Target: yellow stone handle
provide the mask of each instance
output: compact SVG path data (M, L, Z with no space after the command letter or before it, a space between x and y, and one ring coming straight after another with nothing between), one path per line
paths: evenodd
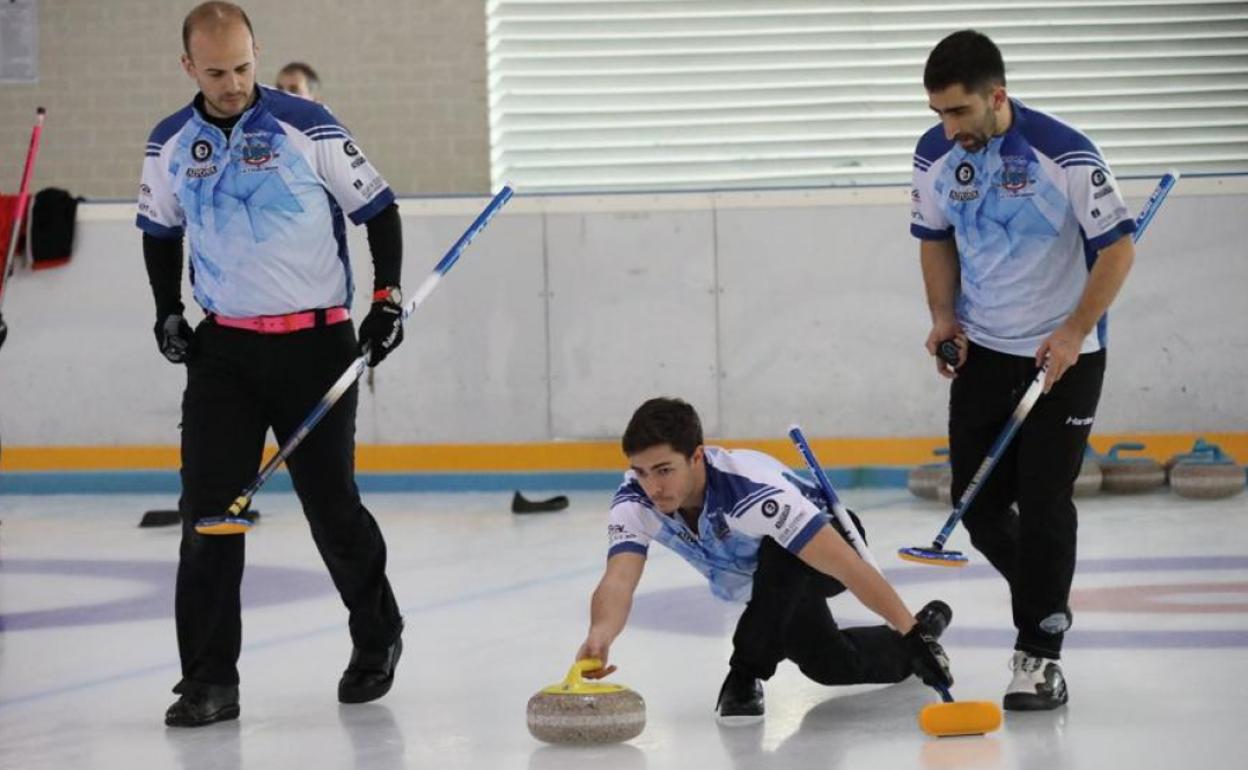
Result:
M584 672L600 669L603 665L601 659L591 658L577 660L570 668L566 677L561 683L545 688L542 692L564 694L600 694L620 691L628 688L617 684L585 681L582 676Z

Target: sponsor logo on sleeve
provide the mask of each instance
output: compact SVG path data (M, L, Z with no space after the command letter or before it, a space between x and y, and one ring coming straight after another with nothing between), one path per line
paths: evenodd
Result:
M152 190L147 184L143 183L140 186L140 196L143 198L150 198L152 195Z
M974 167L968 162L962 162L956 167L955 174L955 178L960 185L969 185L974 181L975 173Z
M343 146L344 153L348 156L353 157L360 155L360 151L353 141L348 139L344 141Z
M1093 170L1091 176L1091 181L1094 186L1100 187L1105 185L1107 180L1106 174L1099 168Z
M789 518L791 510L791 506L785 504L778 517L775 522L775 528L779 531L783 531L785 525Z
M188 167L186 171L186 176L193 179L210 177L217 173L218 168L214 163L207 166L195 167Z
M1115 188L1111 185L1107 185L1096 191L1093 195L1093 199L1097 200L1115 192Z
M779 511L779 505L775 499L768 499L763 502L761 506L761 512L763 516L770 519L775 517Z
M913 203L921 203L921 195L920 191L917 187L911 188L911 199Z
M790 539L796 535L807 522L808 516L800 511L791 517L784 527L777 527L778 533L777 538L779 541L787 543Z
M635 542L638 540L637 536L629 532L622 524L608 524L608 543L609 547L625 542Z
M367 162L366 158L362 155L357 157L351 161L350 166L351 169L355 169Z
M357 179L353 182L353 186L365 199L370 198L385 185L384 179L378 176L366 183L361 180Z

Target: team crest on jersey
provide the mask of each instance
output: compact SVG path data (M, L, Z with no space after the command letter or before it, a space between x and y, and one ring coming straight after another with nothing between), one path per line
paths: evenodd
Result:
M1012 156L1010 157L1002 157L1003 166L1001 174L1001 183L1003 188L1010 193L1017 193L1025 189L1029 183L1028 172L1028 161L1027 157Z
M968 162L963 162L956 167L955 174L955 178L960 185L969 185L974 181L975 175L975 168Z
M191 146L191 157L197 162L203 162L209 160L213 153L213 148L210 142L201 139L194 142Z
M241 158L244 163L254 167L261 166L270 161L274 156L270 138L264 134L248 134L244 138L241 148Z
M1099 187L1105 185L1107 178L1104 172L1100 169L1094 169L1091 175L1091 181L1094 186Z

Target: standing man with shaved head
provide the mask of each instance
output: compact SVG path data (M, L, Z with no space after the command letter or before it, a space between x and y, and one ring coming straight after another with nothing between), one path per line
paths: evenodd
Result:
M284 443L350 361L367 350L373 367L401 342L401 229L393 193L343 126L322 105L256 84L257 50L250 21L242 8L227 2L204 2L184 19L182 67L200 89L190 104L159 123L148 138L136 219L143 232L143 252L156 306L155 337L162 355L188 372L181 419L182 536L175 608L182 677L173 691L181 696L166 712L166 725L188 727L239 717L240 590L246 521L225 515L232 500L256 476L268 428ZM353 652L338 685L338 700L353 704L379 698L390 689L401 650L402 619L385 572L386 547L377 523L361 503L354 479L354 436L357 394L354 385L288 459L290 473L317 547L348 610ZM344 220L366 225L374 270L373 303L356 336L349 314L353 290ZM206 317L194 330L185 318L181 294L183 239L189 240L191 284Z

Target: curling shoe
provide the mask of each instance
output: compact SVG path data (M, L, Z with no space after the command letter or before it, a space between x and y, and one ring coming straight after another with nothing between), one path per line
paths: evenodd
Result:
M402 640L400 635L388 649L378 652L371 652L354 648L347 668L340 679L338 689L338 698L341 703L354 704L369 702L384 696L391 688L397 664L402 652Z
M719 694L716 708L718 724L725 726L742 726L756 724L764 719L764 696L762 684L759 680L733 667L728 674L724 681Z
M1016 650L1009 665L1015 673L1003 699L1004 709L1014 711L1052 710L1066 704L1068 699L1067 686L1059 661L1040 657Z
M237 719L240 713L239 702L239 690L237 686L226 686L184 681L174 687L174 692L180 694L180 698L167 709L165 716L165 725L176 727L198 727L221 721Z

